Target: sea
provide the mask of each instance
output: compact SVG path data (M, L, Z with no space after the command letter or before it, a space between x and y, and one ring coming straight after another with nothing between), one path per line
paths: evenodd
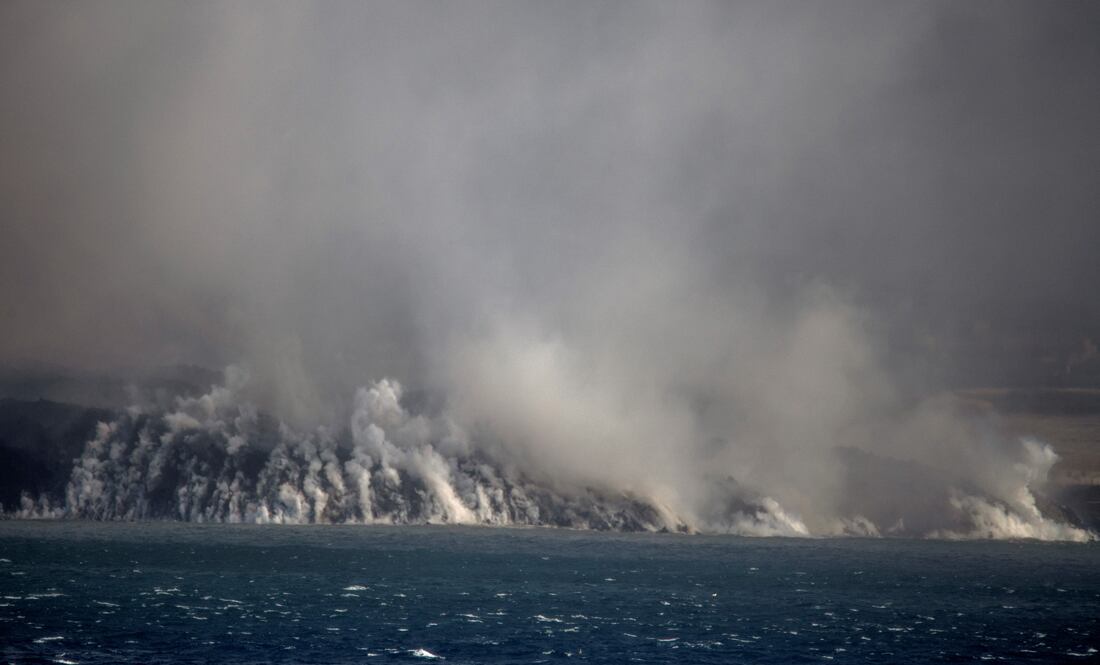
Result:
M1038 542L756 538L710 535L604 533L541 528L426 526L286 526L189 524L172 522L118 523L48 520L0 522L0 657L7 663L565 663L765 663L1100 662L1100 545Z

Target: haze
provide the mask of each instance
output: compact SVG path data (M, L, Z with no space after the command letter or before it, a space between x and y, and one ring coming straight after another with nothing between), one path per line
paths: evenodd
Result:
M695 480L726 475L798 511L814 531L852 498L825 452L847 447L957 471L995 497L1013 497L1032 469L1053 463L1040 448L987 444L934 396L952 388L998 386L1098 386L1100 202L1100 5L1088 2L768 2L726 3L328 3L6 2L0 10L0 362L127 372L173 364L244 368L247 398L296 428L347 420L356 388L387 376L424 394L482 445L537 475L604 484L657 498L677 512L700 514L712 494Z

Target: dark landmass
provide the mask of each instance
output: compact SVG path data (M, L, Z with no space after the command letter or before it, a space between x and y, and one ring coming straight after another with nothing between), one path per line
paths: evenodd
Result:
M6 511L18 507L21 495L62 497L75 459L80 456L87 441L94 436L97 424L114 420L120 410L135 404L169 404L175 397L201 394L223 379L221 373L194 365L177 365L123 374L83 371L40 364L0 367L0 502Z
M50 497L55 507L63 500L74 462L83 453L86 442L95 436L97 423L114 421L128 403L168 403L177 395L200 395L221 378L216 372L197 367L178 367L148 373L136 382L103 375L76 375L46 369L0 372L0 503L5 511L18 510L22 496ZM1032 436L1050 444L1061 457L1045 487L1033 488L1040 508L1049 518L1100 531L1100 389L975 389L955 392L975 412L995 413L1006 431L1015 436ZM906 533L923 533L935 525L918 523L911 517L902 525L902 515L937 515L946 511L950 486L966 491L964 479L949 477L935 470L849 448L837 450L847 474L844 512L864 515L889 534L893 524ZM578 512L600 516L587 522L613 529L641 529L655 519L650 506L628 500L607 519L592 507L601 500L596 496L580 501L577 506L555 506L549 493L538 502L555 508L554 514L570 515ZM251 449L238 461L246 477L256 477L265 462L267 450ZM162 507L163 517L172 517L175 495L156 496L150 495L153 505ZM724 501L733 503L716 507L720 512L734 510L751 513L733 497L742 495L732 490ZM278 424L269 418L270 439L278 439ZM904 505L888 500L903 486ZM73 403L51 398L70 395L86 401ZM168 477L165 487L175 486Z
M176 365L137 372L117 373L81 371L41 364L13 367L0 367L0 397L31 401L38 399L102 409L120 409L138 403L166 403L178 396L201 394L222 380L223 373L194 365Z
M20 496L24 493L34 496L45 494L62 497L71 472L74 460L81 455L86 441L94 435L97 423L113 419L114 415L111 411L43 400L27 401L6 398L0 400L0 504L9 509L19 506Z

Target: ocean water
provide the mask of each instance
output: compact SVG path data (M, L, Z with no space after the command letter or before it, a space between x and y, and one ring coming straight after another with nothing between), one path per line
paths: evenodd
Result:
M0 521L0 653L6 663L340 663L401 662L500 663L588 662L779 663L824 662L872 663L1100 661L1100 545L1030 542L962 542L856 539L799 539L600 533L559 530L452 527L284 526Z

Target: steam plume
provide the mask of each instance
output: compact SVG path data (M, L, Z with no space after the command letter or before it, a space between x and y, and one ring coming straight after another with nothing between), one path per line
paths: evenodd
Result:
M360 3L180 4L113 1L92 4L15 1L0 6L0 365L52 363L125 374L174 363L241 368L204 396L128 410L99 430L76 465L65 497L29 497L25 512L104 518L164 517L232 521L437 521L797 534L1088 537L1038 508L1053 450L1008 436L992 415L969 413L944 395L961 386L1100 381L1080 340L1099 339L1099 199L1097 3L998 2L898 4L852 0L824 7L793 2L484 4Z
M782 536L839 535L880 536L885 528L861 514L843 514L824 507L802 518L750 481L743 483L731 476L694 479L691 487L657 483L658 491L645 491L644 483L624 484L622 470L594 468L570 475L541 465L525 467L530 458L499 448L480 446L449 414L411 415L402 404L402 386L387 379L357 391L349 428L335 431L324 427L302 434L266 416L240 397L247 380L243 371L230 367L224 384L199 397L178 399L173 409L151 413L135 406L112 423L102 422L74 465L64 498L26 496L14 516L125 520L165 518L199 522L538 525L591 529L729 532L743 535ZM1041 486L1056 457L1048 447L1028 439L1012 480L1002 483L1008 495L971 485L968 493L954 487L942 495L936 514L922 514L920 503L905 504L890 533L949 538L1029 538L1084 541L1095 538L1090 532L1046 518L1038 509L1030 487ZM927 533L905 529L908 523L938 525Z

